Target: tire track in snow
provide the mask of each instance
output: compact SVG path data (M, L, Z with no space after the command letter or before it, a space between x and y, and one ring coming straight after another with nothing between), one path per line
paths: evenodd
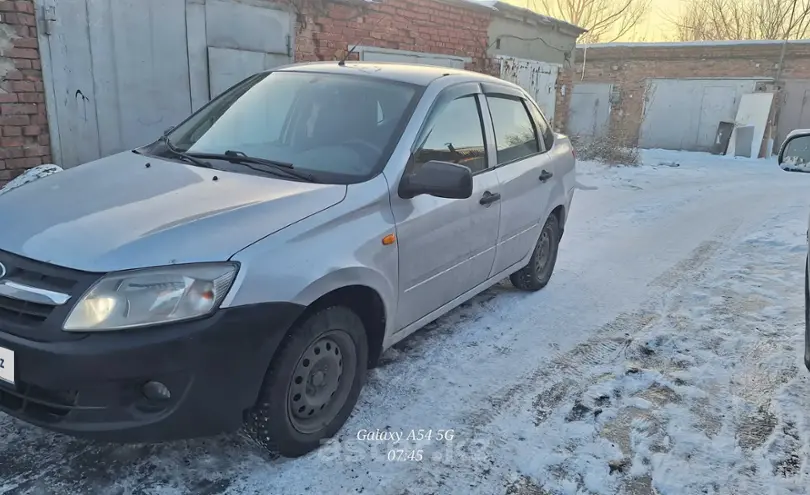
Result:
M470 425L475 429L483 428L497 417L509 411L515 398L526 394L540 382L548 382L552 385L540 393L558 397L557 403L575 392L561 383L584 379L583 368L614 362L633 341L633 337L661 320L665 313L666 304L661 301L662 295L658 294L647 299L638 310L621 314L597 330L589 340L564 353L558 353L551 361L538 367L515 383L499 390L485 399L486 406L460 417L457 422ZM742 223L742 219L736 218L719 231L714 239L703 242L686 257L651 282L649 286L660 286L670 291L685 283L691 283L703 275L703 267L718 254ZM564 387L569 393L564 395L551 393L557 387ZM544 404L545 408L554 408L558 404ZM561 382L559 377L565 377Z
M545 447L544 452L576 451L576 460L563 464L569 469L557 479L549 478L548 466L527 470L547 489L574 482L580 490L611 462L610 452L599 451L599 436L619 445L618 452L633 456L623 461L628 472L605 476L597 493L701 493L806 493L802 481L807 479L810 394L807 380L802 376L794 393L778 392L777 423L766 446L753 453L742 444L735 414L772 397L774 390L795 372L800 353L792 354L797 334L784 325L796 320L791 301L780 296L801 292L801 247L782 246L767 237L758 245L747 237L719 252L702 269L689 296L673 290L668 309L678 315L685 309L692 316L690 324L676 329L677 319L668 319L642 336L646 343L633 348L631 357L641 363L639 374L609 376L605 384L591 379L583 401L574 402L588 412L603 413L592 404L600 399L594 392L623 390L615 404L606 406L602 420L575 418L581 428L572 448L562 442ZM757 237L774 230L800 231L804 229L766 222L758 227ZM674 369L661 368L657 365L675 361L683 356L690 359ZM560 427L563 411L555 411L549 428ZM639 399L648 405L638 410ZM640 379L632 388L627 383ZM590 378L599 375L595 369Z

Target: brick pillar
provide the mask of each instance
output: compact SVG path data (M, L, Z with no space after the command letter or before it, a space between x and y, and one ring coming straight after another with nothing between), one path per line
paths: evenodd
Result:
M569 66L565 65L559 70L555 88L556 92L555 105L555 115L546 117L552 120L554 129L559 132L567 132L567 122L573 85L574 68Z
M37 39L37 30L33 0L0 0L0 184L4 184L28 168L51 162L48 125L40 58Z

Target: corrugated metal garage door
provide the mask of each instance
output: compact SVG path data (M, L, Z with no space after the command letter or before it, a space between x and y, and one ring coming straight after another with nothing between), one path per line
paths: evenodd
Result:
M465 65L473 60L468 57L464 57L440 54L417 52L371 47L358 47L355 51L359 54L360 60L364 61L379 62L393 62L431 65L461 69L464 69Z
M293 18L288 12L273 8L272 4L253 6L234 0L208 0L204 3L181 0L39 0L38 4L49 16L48 29L40 29L38 33L43 62L53 157L58 165L72 166L154 141L168 126L177 124L225 88L255 72L291 61Z
M810 81L802 80L785 81L785 88L781 105L775 149L778 150L788 133L796 129L810 128Z
M734 120L740 97L744 94L753 92L757 81L752 79L653 79L648 81L640 133L639 146L643 148L657 148L694 151L710 151L714 142L718 126L721 120Z
M567 131L570 135L589 139L603 136L607 130L611 112L610 101L610 96L612 89L612 83L579 83L574 86L569 107L569 119L567 125Z

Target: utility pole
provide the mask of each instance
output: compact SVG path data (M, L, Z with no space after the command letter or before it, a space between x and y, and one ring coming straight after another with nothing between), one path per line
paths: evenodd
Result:
M775 129L778 122L780 112L783 100L785 96L783 86L781 82L781 78L788 40L787 36L783 41L776 75L774 83L774 95L775 97L773 101L774 107L771 113L771 119L768 126L768 149L766 149L765 157L768 158L774 152L773 147L775 143L773 143Z
M772 118L768 127L768 137L769 149L767 150L766 157L770 155L773 151L773 146L771 143L773 139L774 129L777 125L780 112L784 97L785 97L784 90L781 79L786 51L790 34L793 28L793 24L798 0L794 0L789 21L788 26L784 34L776 77L774 82L775 90L775 96L778 96L778 101L776 98L774 102L775 109L771 112Z

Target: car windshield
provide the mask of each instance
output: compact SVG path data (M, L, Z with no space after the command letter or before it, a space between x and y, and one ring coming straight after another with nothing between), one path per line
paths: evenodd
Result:
M227 152L288 164L324 182L352 183L368 179L389 156L401 125L409 118L418 95L417 86L367 77L325 73L273 72L256 75L233 87L169 133L168 137L175 149L193 155L223 155ZM237 168L232 170L251 172L248 168Z

